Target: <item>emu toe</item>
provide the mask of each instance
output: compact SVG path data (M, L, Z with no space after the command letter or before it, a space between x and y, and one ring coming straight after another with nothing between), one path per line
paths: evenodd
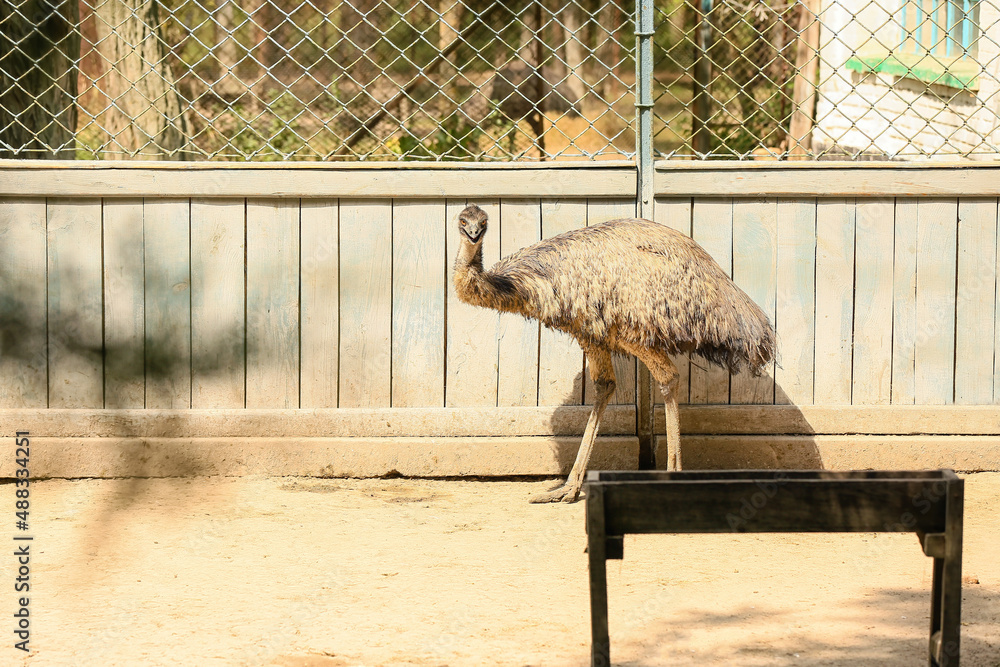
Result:
M564 484L557 488L548 492L540 494L532 498L530 502L534 504L564 502L571 503L575 502L579 499L580 491L579 487L574 488Z

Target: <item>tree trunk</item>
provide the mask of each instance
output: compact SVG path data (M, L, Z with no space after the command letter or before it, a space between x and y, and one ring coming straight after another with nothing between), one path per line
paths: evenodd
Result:
M159 21L156 0L106 0L95 7L98 48L108 70L99 85L109 102L109 108L98 121L109 137L108 158L179 160L184 158L181 152L187 142L185 123L180 99L176 91L173 75L168 65L168 50L159 33Z
M15 7L13 2L0 2L0 158L74 159L77 120L78 70L81 42L79 28L79 5L75 2L50 3L43 0L26 0Z
M711 137L707 126L711 107L711 97L708 89L711 79L712 63L710 54L712 43L712 28L710 18L705 10L710 6L700 0L688 0L695 18L694 40L695 44L695 54L692 69L692 101L690 106L692 118L692 128L691 147L698 158L702 158L711 151Z
M620 28L623 22L620 8L614 3L607 3L602 5L599 14L596 49L601 62L600 84L604 99L610 103L618 99L622 92L621 82L618 78L621 58L621 45L617 40L616 30Z
M219 73L217 79L212 87L214 92L220 97L226 100L234 100L246 91L246 87L236 75L235 68L240 59L240 46L234 33L237 27L236 16L236 0L220 0L215 16L217 25L218 39L218 44L214 52L219 64Z
M465 8L460 0L439 0L437 10L439 15L438 26L438 53L444 53L460 35L461 29L461 24ZM450 58L442 62L438 69L438 87L442 94L438 95L437 104L438 111L443 117L449 113L454 104L455 96L452 92L454 88L459 71Z
M562 21L564 28L564 57L569 76L567 80L567 84L573 92L576 100L582 102L587 91L587 84L583 77L582 67L585 59L582 26L580 15L580 9L576 3L570 1L561 12Z
M438 25L438 43L439 51L443 51L459 36L461 28L461 23L464 12L464 6L460 0L439 0L437 12L440 15Z
M788 137L788 151L791 159L801 159L808 156L811 150L812 134L816 103L816 82L819 60L820 23L818 18L819 6L818 0L805 0L800 6L800 12L798 30L799 36L796 46L795 66L796 70L793 87L793 109Z

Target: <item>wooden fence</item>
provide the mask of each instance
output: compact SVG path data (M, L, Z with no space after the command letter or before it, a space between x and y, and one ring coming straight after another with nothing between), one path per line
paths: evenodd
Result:
M449 275L457 243L455 216L470 201L491 214L485 250L487 264L529 243L567 230L635 214L635 168L621 163L434 167L403 165L255 165L0 162L0 276L1 280L0 417L4 435L28 429L37 442L36 475L241 473L371 475L389 472L430 475L559 473L571 463L592 395L583 354L571 339L524 320L466 306L454 298ZM664 163L658 167L654 218L693 236L774 319L779 338L780 361L765 378L731 377L697 359L681 361L685 461L689 467L1000 467L1000 363L997 359L997 234L1000 169L980 166ZM637 462L635 361L616 361L620 385L603 426L596 466L629 467Z

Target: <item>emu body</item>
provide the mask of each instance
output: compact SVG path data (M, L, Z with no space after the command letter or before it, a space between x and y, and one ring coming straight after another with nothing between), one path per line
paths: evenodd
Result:
M597 394L577 459L565 485L532 501L576 501L602 415L615 386L611 355L634 355L644 363L661 387L666 403L668 454L667 468L679 469L679 430L675 389L678 373L668 355L691 352L736 372L747 368L757 375L774 356L775 336L767 316L692 239L662 225L643 219L620 219L558 235L517 251L485 271L482 262L482 241L488 227L487 215L477 206L469 206L458 216L461 241L454 272L454 286L460 301L539 320L545 326L565 332L577 340L587 355Z

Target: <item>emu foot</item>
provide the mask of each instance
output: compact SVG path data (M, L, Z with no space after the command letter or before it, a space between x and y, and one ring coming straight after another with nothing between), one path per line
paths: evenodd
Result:
M572 487L565 484L550 491L531 498L530 502L534 504L564 502L571 503L575 502L579 499L580 491L580 487Z

